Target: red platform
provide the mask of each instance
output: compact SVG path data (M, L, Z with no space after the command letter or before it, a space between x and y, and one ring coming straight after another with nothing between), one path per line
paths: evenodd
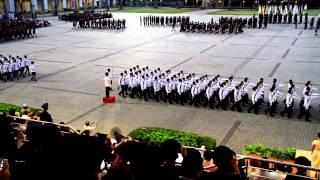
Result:
M103 102L106 103L114 103L115 101L115 96L110 96L108 97L103 97Z

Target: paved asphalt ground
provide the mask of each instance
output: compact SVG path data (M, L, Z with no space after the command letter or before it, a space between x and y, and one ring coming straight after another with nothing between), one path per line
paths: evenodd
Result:
M314 36L314 30L303 30L303 25L299 25L298 29L294 29L294 25L269 25L267 29L244 29L244 33L237 35L231 34L182 33L172 31L168 28L156 28L139 26L139 14L130 14L114 13L115 18L126 18L128 28L124 30L106 30L72 29L72 23L59 22L56 17L46 18L54 25L50 27L39 29L37 38L0 44L0 53L7 55L27 55L37 63L39 68L38 72L39 82L32 82L26 78L14 82L0 83L0 101L18 104L26 103L30 106L39 107L45 102L49 102L49 110L56 122L62 121L79 129L83 128L84 120L98 121L98 130L108 133L112 127L119 126L125 134L136 127L145 126L156 126L194 132L216 138L219 144L227 145L239 153L243 146L250 143L261 143L278 147L295 147L307 150L311 149L311 142L315 137L320 128L319 98L313 100L313 106L311 123L296 118L298 110L296 101L294 119L288 119L277 115L273 119L263 114L259 115L175 105L118 97L115 104L103 104L102 99L104 92L102 80L107 67L112 67L115 79L119 77L120 72L135 65L146 66L153 68L159 67L176 71L194 72L198 74L221 75L228 76L233 75L238 78L248 77L253 82L257 82L260 77L264 77L267 83L271 83L273 78L286 85L288 80L292 78L301 93L305 81L310 79L317 89L320 85L319 75L320 65L320 38ZM196 14L192 12L190 20L207 22L212 18L218 20L217 16ZM113 93L117 95L117 89L115 85Z

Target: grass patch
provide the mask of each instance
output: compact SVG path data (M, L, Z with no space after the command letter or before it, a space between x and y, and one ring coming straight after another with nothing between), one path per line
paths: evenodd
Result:
M188 12L199 10L199 8L180 8L162 7L155 8L151 7L128 7L130 8L125 8L121 10L119 9L110 9L109 12L115 12L132 13L153 13L170 14L176 14Z
M254 14L258 15L258 11L253 9L248 9L244 10L240 9L233 9L229 10L225 10L216 12L214 12L208 14L217 15L254 15ZM318 16L320 13L320 9L309 9L308 11L308 15L311 16Z
M151 143L159 144L167 140L172 139L179 141L182 145L195 147L199 147L204 146L208 149L214 149L216 146L216 140L210 137L203 137L191 132L184 132L171 129L160 128L156 127L142 127L144 128L139 128L135 129L128 134L128 136L132 137L132 138L144 141L153 142Z
M318 16L320 13L320 9L309 9L308 11L308 15L311 16Z
M253 10L247 9L248 10L237 9L234 9L230 10L225 10L216 12L212 12L208 14L217 15L250 15L257 14L258 12L257 10L251 9Z

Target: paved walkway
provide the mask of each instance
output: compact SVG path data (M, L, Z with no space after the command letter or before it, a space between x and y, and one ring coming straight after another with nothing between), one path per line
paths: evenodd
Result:
M314 30L303 30L303 25L299 25L298 29L294 29L294 25L269 25L267 30L251 29L245 29L244 33L238 35L195 33L181 33L172 31L168 28L140 27L139 22L139 14L114 13L115 18L126 18L128 29L120 31L112 30L72 29L72 23L57 21L56 17L48 17L53 26L39 29L37 38L1 44L0 49L1 54L22 55L26 54L38 63L38 70L39 81L35 83L25 79L8 83L0 83L0 101L18 104L26 103L34 107L40 107L43 102L49 102L49 110L56 122L63 121L81 130L86 120L97 121L99 130L107 133L113 126L118 126L126 133L137 127L144 126L157 126L195 132L200 134L217 138L218 144L223 144L229 146L238 152L248 143L259 143L282 147L292 146L309 151L311 142L320 128L319 117L319 99L313 99L312 122L308 123L295 118L289 119L278 116L271 118L264 115L258 115L176 105L171 105L118 97L115 104L102 104L102 98L104 91L102 79L107 67L112 67L116 83L120 72L135 65L148 66L152 68L171 69L175 71L183 70L187 73L192 72L213 75L220 74L226 76L233 75L239 78L249 77L252 82L257 82L260 77L264 77L267 83L271 83L273 78L277 78L279 82L286 85L288 79L292 78L298 87L298 94L301 94L303 83L307 80L311 80L319 89L320 81L319 75L320 63L320 37L314 37ZM191 15L191 21L209 21L212 17L217 20L217 16ZM117 88L115 84L113 93L117 95ZM295 111L295 117L298 110L296 102ZM280 90L285 93L286 87Z

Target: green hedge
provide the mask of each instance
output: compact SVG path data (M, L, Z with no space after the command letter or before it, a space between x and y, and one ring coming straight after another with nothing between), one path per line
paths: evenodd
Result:
M214 149L216 146L216 140L210 137L202 137L194 133L178 131L176 130L162 128L154 127L141 127L143 128L139 128L135 129L129 133L129 136L135 139L152 142L153 143L159 144L169 139L174 139L178 141L183 145L187 146L198 147L205 146L207 150L208 149Z
M250 144L245 146L242 152L242 154L249 155L247 154L252 154L264 157L270 157L282 160L291 160L295 159L296 149L291 147L286 149L282 149L269 146L267 146L260 144Z
M10 109L15 109L16 112L21 112L22 107L20 106L8 103L4 103L0 102L0 112L9 113ZM32 112L36 112L37 116L41 111L42 113L42 110L37 108L28 107L28 109Z
M21 110L21 107L13 104L5 103L0 103L0 112L10 113L8 112L12 109L14 109L18 112L22 111Z

